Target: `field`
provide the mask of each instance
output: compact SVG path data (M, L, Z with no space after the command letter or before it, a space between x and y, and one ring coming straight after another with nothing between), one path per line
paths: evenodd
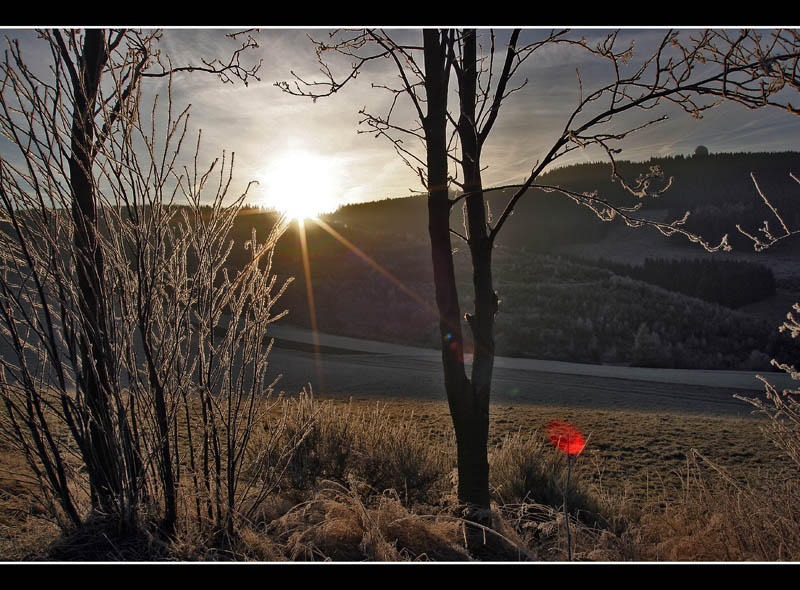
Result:
M176 462L183 474L178 495L180 535L166 540L155 521L142 514L141 528L123 533L99 519L68 535L54 524L23 457L8 446L0 446L0 558L4 560L100 561L105 560L218 560L461 561L470 559L563 561L569 558L597 561L705 560L800 560L798 491L795 467L760 430L770 422L752 416L752 407L732 395L764 396L752 372L638 367L502 357L496 359L490 415L490 458L494 540L483 555L469 554L464 543L465 522L458 516L453 429L443 387L440 354L436 349L318 334L318 356L309 331L281 324L270 328L277 341L269 356L269 381L282 373L277 391L287 392L270 421L258 423L241 467L243 480L262 469L281 476L255 509L239 519L235 533L219 536L219 522L202 516L186 456L186 430L181 408L175 415ZM573 551L567 549L563 512L564 461L545 440L544 427L551 420L568 420L588 436L588 445L575 464L568 495ZM80 461L71 468L76 484L87 488ZM296 395L310 381L319 395L313 399ZM243 491L236 508L246 510L255 500ZM190 403L195 426L200 413L196 399ZM771 373L770 378L786 387L786 375ZM216 327L222 339L231 325L224 321ZM701 314L705 308L696 300L690 310ZM14 358L6 342L0 354ZM89 513L85 491L80 510ZM225 467L217 467L216 478L225 477Z
M752 415L752 407L732 395L764 396L750 373L584 365L498 357L490 416L490 457L495 528L502 541L483 560L567 560L559 483L563 477L563 460L547 443L543 429L550 420L567 420L588 436L588 445L577 461L572 478L576 542L574 558L599 561L798 559L796 479L785 479L795 467L760 430L769 422ZM299 431L303 417L314 416L312 431L289 462L283 480L233 542L206 538L191 526L192 489L182 492L186 536L166 543L154 532L127 537L102 528L66 538L49 519L47 509L33 496L36 488L23 457L5 445L0 456L0 555L3 560L306 560L385 561L416 559L459 561L470 559L463 542L463 524L454 509L455 443L436 350L319 334L318 357L308 331L283 326L272 328L277 341L269 357L272 374L283 373L278 390L287 392L264 432ZM296 395L309 380L324 393L310 398ZM603 523L582 521L580 514L601 515ZM264 439L255 437L252 454L257 456ZM288 415L293 418L277 428L275 422ZM764 522L780 530L763 530Z
M383 555L386 560L414 558L456 560L468 559L459 543L457 520L447 516L453 493L451 478L456 452L447 404L443 401L405 399L343 398L315 399L313 403L319 413L320 435L306 454L324 460L333 447L350 448L354 458L340 474L321 464L318 473L290 477L292 483L271 499L264 522L239 540L238 551L218 554L195 538L154 557L154 549L110 537L106 546L96 540L59 539L59 530L33 508L31 487L7 472L24 470L24 462L5 447L1 456L3 475L0 485L0 554L3 560L73 559L344 559L349 561L374 558L365 548L369 530L351 521L354 501L379 521L387 516L387 497L399 498L389 523L409 518L435 538L426 550L397 534L394 539L384 530L386 547L393 546L395 552ZM745 489L766 491L762 499L772 499L776 483L791 465L760 431L763 419L670 411L655 412L614 410L526 404L492 404L490 439L496 512L503 517L506 538L514 537L536 559L566 559L556 505L536 516L540 530L548 521L556 531L543 538L527 536L519 512L527 504L507 491L515 486L508 476L508 451L559 460L543 441L544 424L553 419L568 420L588 435L588 445L576 464L572 486L584 491L614 519L614 525L583 530L578 558L595 560L652 559L772 559L766 555L741 553L742 547L726 547L730 554L674 549L685 545L693 526L704 526L718 516L707 506L686 521L686 514L697 511L703 494L717 494L732 500L729 476ZM373 460L388 462L393 455L384 449L386 434L406 446L396 451L411 458L415 470L433 461L437 477L413 489L395 489L392 496L379 489L381 481L397 482L379 475L362 454L374 453ZM353 472L370 482L374 490L353 496ZM295 535L281 534L274 529L280 522ZM321 509L313 517L296 507ZM526 499L529 510L537 506L535 497ZM494 559L514 559L501 550ZM371 440L369 453L362 445L365 438ZM725 507L718 497L717 512Z
M585 480L602 486L614 495L628 494L645 501L658 496L668 489L679 489L694 450L740 478L765 477L788 468L790 464L759 431L762 420L747 418L731 418L683 413L653 413L641 411L609 411L548 406L517 406L494 404L491 409L490 444L500 446L504 437L518 433L536 433L543 438L545 425L551 420L568 420L591 438L578 466L579 473ZM386 411L400 419L412 419L434 440L451 443L451 425L446 403L392 400L386 404ZM359 400L356 404L375 405L375 401Z

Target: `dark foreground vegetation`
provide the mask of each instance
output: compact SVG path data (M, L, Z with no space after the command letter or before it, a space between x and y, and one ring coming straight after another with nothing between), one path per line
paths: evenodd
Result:
M765 421L700 415L591 411L554 407L492 407L491 485L494 526L487 534L486 560L567 560L563 505L565 461L546 441L542 427L550 418L568 419L589 434L588 446L577 461L568 492L573 559L585 561L716 560L800 560L800 492L792 465L759 431ZM474 559L464 547L462 520L456 516L454 449L446 403L390 400L385 403L317 399L305 395L291 396L275 406L248 448L245 471L252 473L267 465L280 466L281 481L253 514L230 535L204 534L204 515L199 523L189 489L180 495L181 516L176 536L167 540L145 513L135 528L123 531L113 522L97 518L62 534L43 519L46 513L35 501L31 485L3 480L0 516L4 525L0 546L4 559L51 560L227 560L462 561ZM5 448L0 458L4 469L19 467L19 460ZM292 447L292 454L281 457L274 449ZM282 441L278 447L268 441L272 435Z

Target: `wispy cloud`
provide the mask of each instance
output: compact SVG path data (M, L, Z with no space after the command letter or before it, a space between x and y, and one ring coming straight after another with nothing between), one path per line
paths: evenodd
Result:
M309 80L320 76L314 48L307 34L325 40L327 30L265 29L259 33L260 48L251 59L263 59L260 83L225 85L204 74L181 75L173 81L173 96L177 105L191 104L191 132L203 131L204 153L209 159L223 150L236 152L236 175L240 186L260 177L285 150L304 150L318 156L336 158L341 202L363 201L409 194L409 190L423 190L418 177L398 158L391 144L368 133L359 134L359 109L365 107L372 113L385 113L393 96L371 85L398 82L392 60L378 60L353 83L331 97L316 101L287 95L274 85L276 81L292 80L292 71ZM484 154L486 184L520 182L560 135L565 119L578 101L577 68L586 92L609 80L609 63L589 57L580 48L556 45L538 50L519 72L520 79L528 78L528 84L508 100L499 118ZM713 151L777 151L799 149L800 119L775 110L750 111L728 103L710 111L700 121L672 108L669 120L631 135L622 145L622 158L640 160L656 155L689 154L701 143ZM228 56L239 43L224 36L226 31L214 29L167 29L161 45L176 65L199 64L201 59ZM36 41L33 31L5 31L6 36L20 38L33 65L43 69L50 55ZM637 55L644 55L663 37L665 30L624 30L619 43L635 38ZM576 151L559 164L597 159L598 153ZM405 29L390 32L405 41L421 43L419 31ZM578 31L592 44L601 41L607 32L599 30ZM147 95L166 92L164 79L148 84ZM334 60L335 72L346 72L351 60L339 57ZM495 51L501 56L508 31L499 32ZM547 31L525 31L523 39L541 38ZM261 188L253 189L253 198L266 198Z

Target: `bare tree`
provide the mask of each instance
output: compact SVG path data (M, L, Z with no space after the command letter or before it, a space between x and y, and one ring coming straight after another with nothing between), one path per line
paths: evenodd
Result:
M236 279L229 279L223 267L233 245L227 241L233 220L247 193L229 199L233 161L214 162L205 172L198 167L196 151L193 169L180 170L180 154L186 132L189 108L174 114L170 92L165 110L154 101L149 117L141 114L142 81L154 77L169 79L180 72L201 71L217 75L224 82L254 80L260 64L244 67L240 58L258 44L247 32L231 35L237 45L229 61L203 60L201 66L175 66L158 49L161 32L92 29L84 31L39 31L38 37L51 54L48 72L30 68L17 41L10 38L0 70L0 129L12 147L0 155L0 240L0 330L16 359L3 355L0 376L0 395L6 410L2 431L25 455L45 494L45 502L58 504L66 524L79 525L86 515L81 506L84 488L94 513L113 516L122 526L135 525L144 507L163 500L163 528L169 535L175 528L186 452L198 516L203 502L215 527L231 532L246 444L272 385L266 378L268 346L266 331L279 290L270 274L271 249L284 226L277 226L264 245L251 240L252 260ZM218 182L207 209L200 201L219 168ZM195 403L200 400L199 430ZM188 446L178 439L188 432Z
M710 30L688 41L674 31L666 31L650 55L635 56L633 43L620 47L619 33L611 33L594 46L566 31L552 31L539 41L520 44L521 30L512 31L504 47L501 66L495 64L497 39L494 31L484 35L488 46L480 48L477 30L422 30L422 44L396 41L396 33L380 29L335 31L327 41L314 41L323 78L309 81L295 75L293 81L277 83L287 93L318 99L334 94L378 60L389 59L396 65L399 83L372 85L391 94L390 108L380 116L361 110L368 131L389 140L402 160L416 172L428 193L428 221L441 339L445 386L457 438L460 499L470 520L487 521L489 498L487 450L490 394L494 356L493 325L500 301L492 282L491 257L496 238L510 218L518 201L534 189L559 193L594 211L604 222L619 218L632 227L652 226L665 235L680 234L710 250L729 249L726 237L718 244L711 244L683 228L688 215L670 222L656 222L637 215L645 198L662 193L656 181L664 174L656 168L632 182L618 175L615 158L619 142L637 131L666 119L666 115L653 114L646 121L625 126L625 114L647 113L668 103L696 117L716 104L734 79L743 87L760 80L763 72L758 67L765 59L774 64L797 63L797 49L774 45L766 56L725 67L707 60L704 53L718 37ZM579 99L549 150L534 165L524 184L509 187L483 187L481 151L503 106L527 81L516 81L519 67L544 47L567 43L609 63L612 73L609 82L587 93L578 74ZM599 147L609 160L613 177L642 201L631 207L620 206L595 193L577 193L566 188L536 183L542 173L560 158L574 150ZM470 378L466 375L461 317L453 268L451 235L468 244L473 268L474 310L464 315L472 335L474 352ZM516 188L496 222L489 221L484 196L491 190ZM450 212L464 200L464 234L450 228ZM344 56L352 65L338 77L329 59L335 55ZM455 79L459 105L448 105L451 72ZM417 122L408 123L399 105L404 98ZM447 188L454 183L462 193L450 199ZM622 118L623 124L610 131L608 124Z
M734 34L724 31L713 32L703 54L707 61L727 70L733 70L749 64L751 77L731 80L716 92L716 96L754 109L772 107L799 116L798 97L800 90L800 33L796 30L776 30L770 31L744 30ZM800 465L800 391L797 387L780 390L767 379L759 376L765 388L766 399L734 396L752 404L758 411L769 418L765 433L794 463ZM769 213L769 219L765 219L757 230L747 229L737 224L738 231L750 239L756 252L762 252L800 233L800 228L792 228L781 210L762 189L755 175L751 173L752 182ZM797 315L800 311L800 304L795 303L778 329L794 338L800 337L800 325ZM773 359L772 365L787 373L796 381L800 376L795 366ZM775 59L778 52L795 57L787 59ZM800 186L800 179L794 172L787 173Z
M764 107L775 107L796 115L800 114L797 104L797 93L800 89L800 57L797 52L800 47L800 32L793 29L775 29L769 30L745 29L734 32L724 30L706 31L702 39L695 39L702 60L716 68L722 68L725 74L719 85L702 89L704 93L740 104L750 109L758 109Z
M800 33L796 30L746 30L733 33L726 31L708 32L700 55L704 61L728 72L739 72L739 76L733 75L725 78L723 85L707 90L708 94L742 105L752 110L768 107L784 110L793 115L800 115L800 109L797 105L800 88ZM757 233L737 225L737 230L751 240L756 251L762 251L785 239L797 234L800 230L790 229L784 217L761 188L755 175L751 174L754 187L770 212L773 223L777 223L779 229L771 229L769 220L765 220ZM800 183L796 174L789 172L789 176L796 182Z

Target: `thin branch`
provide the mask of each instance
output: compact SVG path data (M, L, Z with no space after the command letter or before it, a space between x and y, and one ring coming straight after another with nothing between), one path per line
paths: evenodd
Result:
M764 220L762 226L759 230L764 239L743 229L740 224L736 225L737 230L742 234L750 239L753 243L754 250L759 251L766 250L778 242L786 239L792 236L800 234L800 229L790 230L779 210L774 206L764 193L756 180L755 175L751 172L751 178L760 197L778 221L783 231L782 235L774 235L770 229L768 221ZM788 175L800 185L800 179L792 173Z

